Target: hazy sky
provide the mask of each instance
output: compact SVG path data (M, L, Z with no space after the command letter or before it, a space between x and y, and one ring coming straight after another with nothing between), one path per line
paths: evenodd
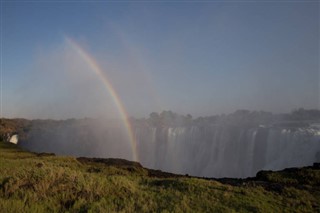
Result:
M31 2L2 1L2 31L2 71L3 117L51 118L59 118L112 115L117 111L108 91L99 78L66 41L67 37L75 41L95 59L112 84L130 115L139 117L148 115L153 111L170 110L183 114L191 113L194 117L232 112L238 109L261 110L276 112L288 112L295 108L319 108L319 6L319 1L292 1L280 2L274 1L190 2L144 2L77 2L69 1L53 2L40 0Z

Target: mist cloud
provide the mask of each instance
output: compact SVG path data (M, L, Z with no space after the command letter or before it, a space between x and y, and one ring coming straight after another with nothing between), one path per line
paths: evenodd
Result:
M43 49L37 53L33 62L21 84L16 92L12 111L16 117L65 119L66 118L99 117L114 118L118 118L118 111L107 89L99 77L92 71L90 67L66 42L62 42L57 46ZM91 55L96 58L103 71L124 103L132 107L131 112L134 112L134 107L140 107L144 109L147 107L152 108L149 103L153 101L153 95L144 73L145 70L141 69L141 62L136 61L131 52L120 59L104 60L109 59L108 54L104 55Z

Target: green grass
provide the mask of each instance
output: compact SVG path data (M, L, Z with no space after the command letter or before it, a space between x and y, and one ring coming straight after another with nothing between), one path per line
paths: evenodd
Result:
M320 170L308 168L287 172L265 172L256 180L242 181L238 186L226 184L218 181L173 175L166 178L162 176L151 175L151 170L133 165L124 166L116 163L112 164L79 161L75 158L71 157L46 156L24 151L12 144L0 142L0 206L1 212L320 212L320 192L319 188ZM275 190L268 184L280 186L282 190Z

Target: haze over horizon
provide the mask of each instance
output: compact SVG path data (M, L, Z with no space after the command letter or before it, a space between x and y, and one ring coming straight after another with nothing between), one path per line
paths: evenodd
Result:
M30 2L1 1L1 32L2 112L1 117L50 118L58 119L69 118L98 117L102 116L113 117L119 110L115 100L119 99L129 116L145 117L154 111L171 110L180 114L190 114L194 117L230 113L238 109L259 110L274 112L289 112L293 109L302 107L320 109L319 67L320 29L319 13L320 1L252 2L248 1L232 2L74 2L52 2L48 1Z

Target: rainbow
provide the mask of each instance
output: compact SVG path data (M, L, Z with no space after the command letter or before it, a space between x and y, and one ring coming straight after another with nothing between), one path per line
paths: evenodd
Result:
M137 147L135 138L129 119L129 117L125 109L125 108L116 92L111 83L95 59L87 52L77 43L69 37L65 36L67 43L71 45L71 46L79 55L89 66L93 72L97 75L102 82L105 87L108 91L112 98L120 115L122 120L124 121L124 125L126 129L128 136L132 152L133 158L134 161L138 161Z

